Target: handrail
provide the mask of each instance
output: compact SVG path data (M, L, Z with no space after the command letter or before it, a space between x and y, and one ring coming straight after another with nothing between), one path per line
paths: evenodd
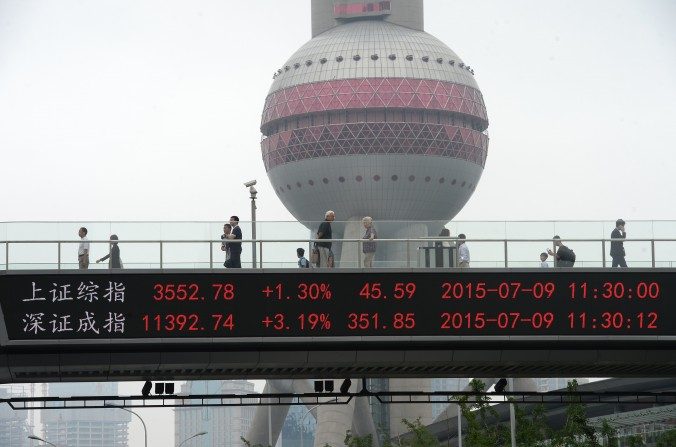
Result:
M214 255L213 244L220 244L225 241L218 239L141 239L117 240L113 242L109 239L87 240L90 245L118 244L123 245L153 244L155 249L159 248L159 264L155 258L151 261L136 261L125 263L129 266L134 265L158 264L160 269L173 264L204 264L205 261L192 259L177 261L170 256L166 257L165 248L172 244L208 244L208 268L214 268ZM253 268L262 268L266 264L286 264L288 261L263 261L264 244L284 243L289 244L311 244L319 242L337 244L348 244L343 247L356 243L356 256L345 261L353 265L356 259L358 267L362 264L361 245L365 241L360 238L326 239L304 238L278 239L258 238L254 239L227 240L231 243L251 244L257 252L257 261ZM582 243L600 243L602 252L599 260L594 254L591 258L579 259L579 263L596 264L606 267L606 248L608 242L637 243L650 243L649 260L646 255L634 262L648 264L653 268L657 267L656 247L657 243L675 243L676 238L655 238L617 239L602 237L604 238L564 238L566 244ZM396 243L405 244L405 252L401 250L402 259L381 261L381 265L402 262L408 267L420 265L420 259L410 258L415 251L423 249L428 250L437 246L438 242L457 243L460 239L456 237L423 236L415 238L381 238L377 240L379 244ZM501 263L506 268L515 263L522 264L529 261L518 259L509 259L510 244L544 243L553 248L554 244L558 239L540 238L468 238L461 241L471 244L502 244L503 257L499 261L493 260L493 256L473 258L474 264ZM4 263L0 261L0 270L10 270L11 256L10 246L46 244L55 244L57 248L56 262L14 262L14 265L30 265L35 264L54 265L60 270L63 265L70 266L77 263L63 261L63 244L75 245L82 242L78 239L38 239L34 240L0 240L0 245L4 244ZM661 263L676 263L675 259L658 261ZM351 253L350 249L343 248L343 253ZM516 257L523 256L518 254L519 250L515 250ZM430 255L425 254L426 264ZM587 246L582 250L590 250Z
M543 238L475 238L459 239L455 237L422 237L418 238L377 238L378 242L453 242L461 240L469 242L553 242L559 239ZM247 239L229 240L225 242L245 243L258 243L325 242L358 242L364 240L360 238L326 239L304 238L294 238L290 239ZM676 242L676 238L638 238L634 239L592 238L567 238L559 240L565 242L590 242L613 241L629 243L634 242ZM121 239L114 242L115 243L220 243L225 241L221 239L131 239L127 240ZM66 244L79 244L81 240L65 239L45 239L43 240L0 240L0 244L44 244L48 243L55 244L59 243ZM105 243L113 244L108 238L100 240L88 240L89 243L101 244Z

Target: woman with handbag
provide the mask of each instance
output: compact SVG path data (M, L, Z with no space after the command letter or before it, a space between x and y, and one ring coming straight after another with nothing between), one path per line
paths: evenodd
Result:
M364 236L363 234L362 238L365 242L362 242L362 251L364 255L364 259L363 264L364 268L372 268L373 259L375 255L376 249L376 242L374 241L377 237L377 233L373 225L373 218L367 216L362 219L362 223L365 229Z

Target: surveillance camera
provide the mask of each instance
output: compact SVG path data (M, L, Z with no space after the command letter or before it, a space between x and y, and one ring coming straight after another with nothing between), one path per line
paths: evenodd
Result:
M244 185L246 187L251 187L257 184L257 181L255 180L251 180L253 181L245 182Z

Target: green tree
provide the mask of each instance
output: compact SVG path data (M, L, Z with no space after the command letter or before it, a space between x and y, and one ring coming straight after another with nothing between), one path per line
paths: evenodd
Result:
M580 402L579 397L572 395L567 398L568 404L566 411L566 420L564 426L560 431L553 433L551 445L554 447L601 447L597 439L597 434L595 428L587 423L586 410L586 406ZM569 382L567 388L570 393L576 392L578 385L576 380Z
M412 439L408 440L403 444L407 447L439 447L438 439L429 431L427 427L422 424L419 418L413 422L403 419L402 421L413 435Z
M619 447L619 442L616 435L616 431L605 419L603 421L600 433L605 441L604 447Z
M490 404L491 400L489 396L479 394L485 392L485 384L481 381L477 379L473 379L470 383L471 390L477 394L476 398L477 402L468 406L468 396L462 396L458 401L463 416L467 424L464 437L466 447L498 447L508 445L510 438L509 430L499 423L499 418L497 412Z
M395 447L439 447L439 443L436 437L421 423L419 418L413 422L404 419L402 421L412 434L412 438L398 441ZM344 443L346 447L373 447L373 439L371 434L361 437L355 436L348 430ZM383 443L382 447L394 447L391 441L387 440Z
M642 437L638 435L634 435L627 438L628 443L628 447L641 447L645 446L645 444Z
M543 404L532 407L530 414L527 414L520 405L515 405L516 437L516 442L519 447L538 447L546 445L546 441L551 437L551 430L547 424L546 412Z
M261 444L258 444L252 445L250 441L249 441L243 437L240 437L241 441L248 447L271 447L269 446L265 446Z
M373 447L373 438L371 434L361 437L353 435L349 429L346 433L346 436L344 440L345 447Z
M657 437L656 442L656 447L671 447L676 446L676 429L672 429L661 434Z

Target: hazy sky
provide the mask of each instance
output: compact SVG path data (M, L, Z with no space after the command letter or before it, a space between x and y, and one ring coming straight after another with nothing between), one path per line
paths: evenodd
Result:
M248 217L248 196L243 181L259 179L259 218L273 220L291 218L270 187L260 155L260 113L275 70L310 37L309 0L202 1L146 0L77 1L0 0L0 192L0 220L76 220L95 219L220 220L234 213ZM676 2L669 0L548 1L524 0L426 0L426 30L446 43L474 68L488 107L491 139L487 164L478 189L457 219L597 219L676 218L673 206L676 126Z
M0 0L0 220L222 220L234 213L248 219L248 196L243 181L259 179L259 220L291 219L268 183L260 153L260 113L275 70L310 37L309 0L96 0ZM425 30L444 41L474 68L488 108L491 138L487 165L477 190L457 219L675 219L676 123L676 3L672 0L426 0ZM151 446L166 446L173 439L166 423L169 411L148 412ZM133 445L141 445L137 423L132 423Z

